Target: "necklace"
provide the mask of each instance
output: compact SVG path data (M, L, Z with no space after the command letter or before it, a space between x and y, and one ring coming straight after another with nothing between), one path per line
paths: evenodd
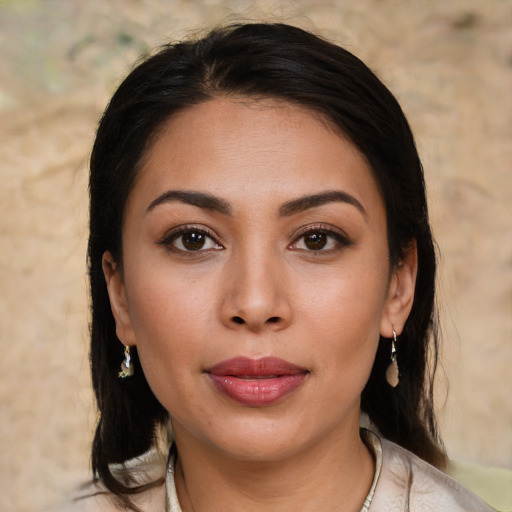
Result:
M375 492L376 487L380 474L382 466L382 449L380 440L373 432L362 429L362 435L363 439L368 447L374 454L376 466L372 483L369 491L359 512L370 512L370 508ZM173 447L170 454L167 468L165 485L166 489L166 512L182 512L177 495L174 477L174 471L176 459L176 449Z

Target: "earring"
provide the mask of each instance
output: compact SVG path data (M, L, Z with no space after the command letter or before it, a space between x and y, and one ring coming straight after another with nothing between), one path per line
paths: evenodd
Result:
M399 370L396 358L396 349L395 344L397 341L397 336L395 331L393 329L393 337L391 347L391 354L390 359L391 361L386 370L386 380L390 386L394 388L398 386L399 380Z
M131 363L130 346L126 345L124 349L124 358L121 364L121 370L118 374L118 378L123 379L133 376L134 370L133 366Z

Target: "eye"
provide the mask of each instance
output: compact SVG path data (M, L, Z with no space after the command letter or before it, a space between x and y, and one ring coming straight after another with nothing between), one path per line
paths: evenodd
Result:
M213 238L213 236L203 229L192 227L183 227L168 234L160 243L174 250L186 252L201 252L211 250L220 250L224 248Z
M332 251L344 246L350 245L348 239L343 235L329 228L313 227L301 233L291 245L290 248L294 250L325 252Z
M329 242L330 241L327 234L319 232L315 233L311 233L307 234L302 237L303 244L307 249L312 250L320 250L325 249Z

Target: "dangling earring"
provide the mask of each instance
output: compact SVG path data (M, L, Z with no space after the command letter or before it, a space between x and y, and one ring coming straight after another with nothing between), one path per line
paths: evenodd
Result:
M133 366L131 362L130 347L126 345L124 349L124 358L121 364L121 370L118 374L119 379L123 379L133 376L134 372Z
M398 365L396 359L396 349L395 344L397 341L397 336L395 331L393 329L393 337L391 347L391 355L390 357L391 361L386 370L386 380L389 385L394 388L398 386L399 380L399 370Z

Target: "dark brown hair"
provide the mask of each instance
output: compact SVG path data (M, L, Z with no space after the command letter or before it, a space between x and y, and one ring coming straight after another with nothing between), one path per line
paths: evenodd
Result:
M168 413L156 399L141 372L126 380L118 379L117 372L123 357L123 346L117 338L102 269L102 255L108 249L122 266L121 242L124 208L142 157L160 126L177 112L218 96L266 97L283 100L319 113L348 137L368 160L386 203L389 249L392 266L399 264L404 251L413 240L417 245L419 266L413 307L400 338L398 361L401 372L400 386L392 388L386 384L384 375L390 353L390 340L381 339L371 375L362 395L362 407L383 435L437 466L442 466L446 459L437 431L433 405L433 379L438 353L434 306L436 257L428 218L422 167L407 120L393 95L364 63L348 51L304 30L287 24L239 24L216 29L199 39L167 45L138 65L125 79L113 96L100 122L91 158L90 173L90 217L89 264L92 301L91 354L93 384L100 415L92 451L93 471L110 491L121 496L134 492L114 477L109 467L111 463L121 463L146 451L153 445L155 429L168 421ZM133 350L134 363L138 365L137 352Z

